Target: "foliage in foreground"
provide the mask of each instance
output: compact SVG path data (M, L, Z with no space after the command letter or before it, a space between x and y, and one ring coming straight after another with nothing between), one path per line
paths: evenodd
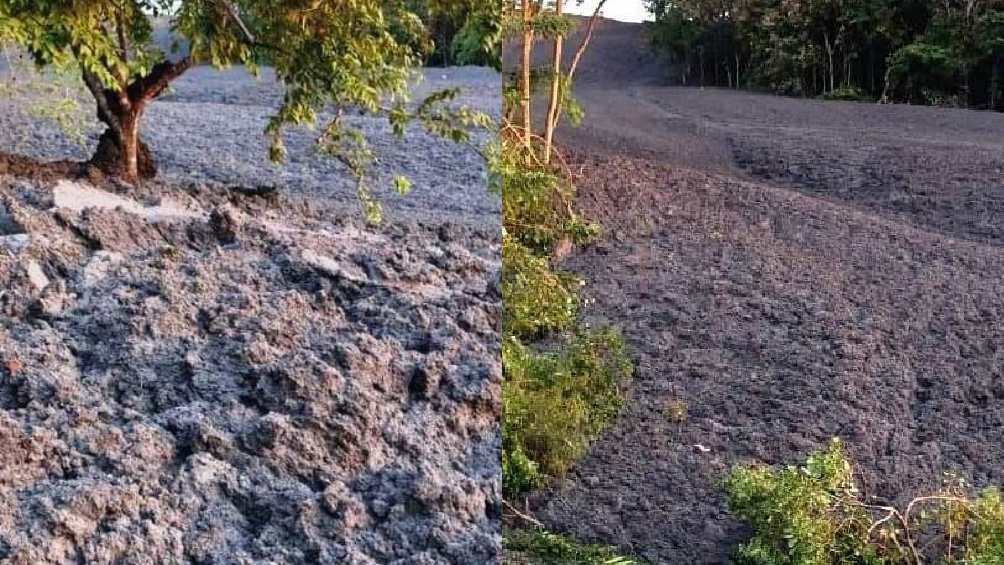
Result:
M504 132L500 151L492 165L503 191L503 364L505 375L503 387L503 489L508 497L538 486L548 477L561 475L581 456L621 407L620 385L631 374L622 338L614 331L589 331L577 327L578 292L582 282L578 277L554 269L550 255L553 244L564 239L583 242L596 230L579 219L570 206L570 184L557 167L543 164L534 149L528 150L512 131ZM527 343L555 334L560 342L548 352L542 352Z
M503 544L506 552L505 565L631 565L637 562L621 555L613 548L599 545L581 544L569 537L538 530L509 530Z
M615 331L593 331L579 327L576 317L582 279L554 268L554 250L587 241L597 233L597 227L581 219L573 208L574 195L571 174L555 151L551 135L564 103L569 118L581 118L569 96L571 69L566 75L558 64L552 64L549 76L564 82L564 88L552 89L546 136L535 135L530 117L533 35L560 42L570 23L561 14L561 3L525 1L503 3L503 30L523 37L525 49L518 65L523 72L505 76L501 141L491 160L494 183L501 188L503 231L503 370L503 492L508 498L540 485L546 478L563 475L617 413L621 404L621 383L631 374L623 341ZM549 338L548 352L531 343ZM521 109L522 120L516 124L517 108Z
M503 241L503 277L502 292L505 305L504 324L508 334L523 337L537 337L549 330L564 330L574 323L578 302L576 291L582 280L571 274L553 271L548 258L535 255L532 250L507 234Z
M623 340L617 331L608 329L601 331L584 331L568 339L559 351L540 353L510 335L503 344L503 363L505 370L503 429L503 484L509 492L519 492L538 486L546 476L561 476L587 449L590 444L617 414L622 404L621 385L631 374Z
M731 511L752 526L754 536L737 551L736 563L743 565L825 565L840 564L889 565L933 563L976 565L1004 565L1004 502L998 489L987 489L975 497L970 496L966 485L955 481L938 494L915 499L904 509L864 504L854 481L852 465L841 442L835 439L827 449L811 455L804 466L773 469L761 466L738 467L725 482Z

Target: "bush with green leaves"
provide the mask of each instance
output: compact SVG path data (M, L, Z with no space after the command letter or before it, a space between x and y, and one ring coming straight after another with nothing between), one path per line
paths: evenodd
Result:
M803 466L777 469L756 465L741 466L732 472L725 484L731 511L753 528L752 538L737 549L735 562L740 565L918 565L925 563L942 563L958 565L999 565L1004 563L1004 504L998 489L986 489L974 497L965 483L956 479L948 483L941 492L911 500L904 509L868 504L862 501L854 480L853 468L842 442L836 439L826 449L812 454Z
M545 165L538 161L535 154L528 157L517 141L508 140L502 153L497 162L496 170L503 179L502 208L503 227L510 236L534 253L542 256L550 254L554 245L564 237L579 243L587 242L599 232L596 226L583 220L573 209L574 190L568 178L556 167Z
M563 342L558 350L551 352L540 352L511 336L503 343L503 364L505 368L505 381L503 389L503 447L504 451L503 484L505 491L515 494L538 485L548 476L562 476L587 449L600 433L616 416L622 404L621 388L633 371L626 355L624 341L616 330L581 331Z
M494 180L501 186L503 203L503 368L503 490L510 496L539 486L546 477L561 475L582 454L620 407L620 384L630 371L621 338L614 332L589 332L577 330L576 316L581 278L554 269L550 255L552 245L563 238L585 239L589 234L588 229L575 229L577 218L560 194L562 180L557 170L527 156L523 145L503 133L503 141L491 159ZM559 336L556 351L541 353L526 343L564 332L574 337Z
M569 537L538 530L513 531L504 539L505 565L635 565L637 561L623 556L614 548L601 545L580 543Z
M578 303L577 291L582 282L580 278L570 274L553 271L548 258L536 255L514 237L506 233L503 238L503 258L502 295L505 304L503 326L506 334L527 338L541 337L547 331L566 329L574 322Z
M577 320L581 279L554 267L554 251L587 242L598 233L598 227L584 220L575 212L572 175L547 138L533 134L531 120L516 121L517 111L534 86L561 76L557 100L552 89L551 112L557 111L556 102L564 102L567 116L574 122L582 118L581 110L570 96L570 77L551 69L531 68L533 58L524 53L519 65L535 78L527 82L522 72L507 74L503 84L503 111L501 141L490 154L493 184L502 190L503 253L503 479L503 493L508 498L541 485L547 478L563 475L616 416L622 402L621 387L632 371L621 336L613 330L594 331L583 328ZM528 1L503 3L503 35L555 39L571 30L571 24L554 3ZM534 342L547 342L546 348L534 346Z

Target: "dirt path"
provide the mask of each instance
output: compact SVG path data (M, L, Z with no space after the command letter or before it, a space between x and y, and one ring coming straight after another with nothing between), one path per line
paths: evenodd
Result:
M567 479L536 499L536 511L550 526L589 540L611 542L658 563L724 563L743 531L728 515L717 482L739 461L793 462L837 434L849 442L867 495L891 502L937 487L945 472L956 472L977 486L1004 483L1004 440L1004 389L1001 365L1004 322L1004 115L954 110L799 100L728 91L659 86L662 77L638 72L632 81L617 61L640 61L644 55L609 55L627 44L628 26L616 25L601 33L587 59L578 94L591 121L588 127L564 133L565 144L575 148L582 208L606 227L604 241L573 256L567 266L586 275L591 322L621 325L633 346L638 369L628 408ZM669 401L683 401L689 409L686 423L673 423L664 414Z

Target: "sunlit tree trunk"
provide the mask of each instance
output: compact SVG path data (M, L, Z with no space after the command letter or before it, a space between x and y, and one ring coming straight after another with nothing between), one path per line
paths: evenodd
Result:
M554 133L557 125L561 91L562 74L561 69L564 37L560 32L555 38L553 70L549 109L545 134L545 150L544 159L545 163L550 163ZM563 12L563 0L555 0L555 14L561 16Z
M141 179L154 177L157 171L151 153L140 137L140 125L146 107L166 89L170 82L178 77L191 67L193 61L186 59L176 63L166 62L155 65L149 74L118 90L106 88L97 76L85 70L83 74L84 81L96 101L98 119L106 125L106 130L102 135L90 163L107 174L119 177L128 182L135 183Z
M521 92L521 104L523 123L523 143L529 149L532 143L531 87L531 76L532 54L534 35L532 24L532 0L521 0L523 28Z

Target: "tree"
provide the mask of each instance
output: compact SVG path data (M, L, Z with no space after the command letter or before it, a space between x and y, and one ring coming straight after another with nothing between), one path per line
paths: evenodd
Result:
M347 2L300 0L279 3L268 0L0 0L0 30L29 52L39 66L68 61L76 64L96 103L98 119L107 126L91 162L103 170L131 182L156 175L156 168L149 150L140 137L140 125L146 108L192 66L209 63L219 67L241 63L254 72L262 63L272 66L287 89L283 104L269 122L266 132L272 141L270 156L279 161L284 155L281 133L284 125L315 123L321 110L332 106L337 117L323 128L321 139L331 154L357 169L365 160L364 138L360 132L347 130L340 117L344 108L353 107L369 112L386 112L398 131L412 115L405 108L408 80L428 46L422 20L400 2L388 0L358 0ZM169 18L173 33L189 46L171 58L151 42L155 18ZM445 117L424 104L420 118L437 119Z
M407 0L406 5L425 22L429 37L432 41L432 50L427 54L426 63L433 66L460 65L474 65L500 67L501 17L502 3L483 0Z

